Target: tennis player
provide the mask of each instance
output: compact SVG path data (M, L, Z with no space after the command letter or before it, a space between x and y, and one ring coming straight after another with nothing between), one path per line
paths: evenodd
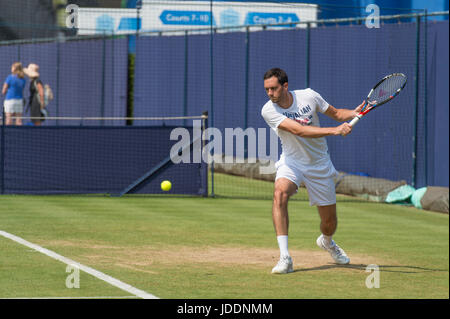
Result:
M270 100L263 106L261 114L269 126L276 132L282 143L282 153L279 160L276 164L276 175L274 189L272 213L273 222L280 251L280 259L276 266L272 269L272 273L282 274L293 272L293 262L288 250L288 230L289 226L288 207L288 199L297 192L299 186L303 183L307 189L311 206L316 205L321 220L320 227L321 235L317 238L316 242L319 247L329 252L334 261L339 264L347 264L351 261L342 248L337 245L332 238L337 228L336 198L334 178L337 174L329 155L325 136L334 135L346 136L353 128L346 122L336 127L320 127L317 111L322 113L339 122L351 120L360 112L363 103L353 110L347 109L338 109L330 105L317 93L310 88L292 91L288 91L288 77L285 71L278 68L274 68L267 71L264 76L264 87Z

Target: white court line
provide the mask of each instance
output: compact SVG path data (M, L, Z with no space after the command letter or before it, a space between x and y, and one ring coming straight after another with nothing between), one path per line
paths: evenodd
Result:
M159 299L159 298L142 290L136 288L110 276L103 273L92 268L79 263L72 260L40 246L29 242L21 238L6 232L0 230L0 235L4 237L12 240L18 243L28 247L64 263L68 265L74 266L87 273L114 286L119 288L132 294L138 297L145 299Z
M1 299L136 299L136 296L94 296L92 297L25 297L5 298L0 298Z

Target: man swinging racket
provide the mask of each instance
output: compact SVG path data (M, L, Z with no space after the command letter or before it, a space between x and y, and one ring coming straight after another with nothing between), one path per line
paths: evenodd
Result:
M330 105L317 93L311 89L288 91L288 77L285 71L278 68L274 68L267 71L264 76L264 87L270 100L264 105L261 113L266 122L278 135L282 143L282 153L279 160L275 166L277 170L274 188L272 215L275 230L280 251L280 259L276 266L272 269L272 273L282 274L293 272L293 262L288 250L288 229L289 225L288 210L288 200L297 190L301 183L305 185L308 193L311 206L316 205L321 220L320 227L321 233L316 242L319 247L329 252L334 261L339 264L347 264L351 261L342 248L337 245L332 238L337 228L336 201L334 178L337 174L329 155L325 136L334 135L347 135L352 131L352 127L346 122L336 127L320 127L319 119L316 112L320 112L339 122L351 120L361 111L363 103L353 110L345 109L338 109Z

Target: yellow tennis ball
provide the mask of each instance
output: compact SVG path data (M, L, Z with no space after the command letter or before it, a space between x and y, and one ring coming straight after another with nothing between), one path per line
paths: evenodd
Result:
M161 185L161 189L164 191L169 191L171 189L172 185L170 181L166 180L162 182Z

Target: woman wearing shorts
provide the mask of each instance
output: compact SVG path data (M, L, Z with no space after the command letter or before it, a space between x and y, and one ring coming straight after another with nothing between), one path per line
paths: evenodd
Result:
M3 85L2 91L2 95L6 95L4 103L5 121L5 125L12 125L14 121L16 125L22 125L22 118L24 103L23 91L26 83L25 76L21 62L17 62L12 65L11 69L11 73L6 79Z

